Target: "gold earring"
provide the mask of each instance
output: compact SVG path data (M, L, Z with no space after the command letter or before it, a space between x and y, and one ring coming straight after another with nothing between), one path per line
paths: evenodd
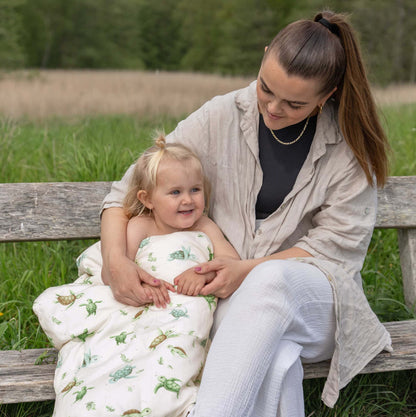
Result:
M318 106L319 108L319 114L321 114L323 109L323 106L325 105L322 104Z

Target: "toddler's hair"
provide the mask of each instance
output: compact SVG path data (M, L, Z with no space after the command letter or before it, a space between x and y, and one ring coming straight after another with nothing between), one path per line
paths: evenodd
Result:
M144 190L150 195L157 184L157 173L159 165L162 160L167 158L183 162L188 161L192 161L200 172L203 179L205 203L205 210L209 209L207 207L209 199L210 187L204 174L201 162L194 152L182 144L176 143L167 143L163 134L162 134L154 140L154 145L144 151L135 164L133 174L131 178L128 190L123 203L124 210L129 218L145 214L150 215L151 211L140 202L137 197L138 191Z

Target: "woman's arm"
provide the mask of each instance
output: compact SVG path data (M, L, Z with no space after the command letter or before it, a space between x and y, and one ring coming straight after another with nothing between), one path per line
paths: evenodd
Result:
M144 289L141 284L145 282L153 286L159 285L159 282L139 268L127 255L127 241L126 234L128 219L122 208L116 207L112 207L103 211L101 225L101 247L103 260L102 277L104 283L110 286L113 292L114 296L118 301L128 305L138 306L149 303L152 299L149 292Z
M241 260L222 257L216 258L210 262L202 264L195 269L198 274L206 274L212 272L216 272L216 277L200 291L200 295L206 295L213 294L220 298L226 298L236 291L250 271L256 266L265 261L279 259L287 259L297 257L308 257L312 255L304 250L293 246L292 248L263 257L254 259Z

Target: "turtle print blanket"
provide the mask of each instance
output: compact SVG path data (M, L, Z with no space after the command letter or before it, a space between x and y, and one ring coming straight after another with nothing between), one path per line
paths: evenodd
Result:
M127 306L116 301L109 286L104 285L101 279L101 251L99 241L83 252L77 260L79 278L72 283L47 289L34 302L33 309L43 329L59 352L54 384L56 398L54 417L117 417L122 416L179 417L186 416L194 404L207 350L207 344L216 304L216 297L192 297L170 292L171 303L166 309L157 308L152 304L140 307ZM212 244L205 234L192 231L149 237L142 241L136 256L136 262L155 277L172 283L176 276L187 269L212 258Z

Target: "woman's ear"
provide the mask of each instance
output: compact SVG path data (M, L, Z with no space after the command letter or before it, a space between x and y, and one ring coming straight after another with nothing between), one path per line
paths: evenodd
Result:
M322 99L322 106L325 105L326 101L337 91L337 87L333 87L335 88Z
M147 191L143 190L139 190L137 193L137 197L138 199L146 208L151 209L153 208L153 205L151 201L150 195Z

